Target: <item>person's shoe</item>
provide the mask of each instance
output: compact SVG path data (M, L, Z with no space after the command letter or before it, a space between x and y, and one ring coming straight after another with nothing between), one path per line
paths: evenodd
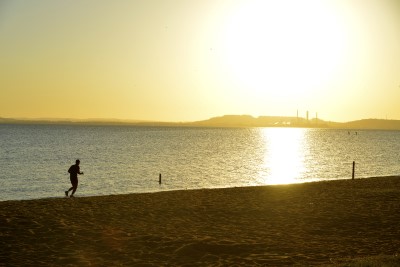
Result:
M71 195L70 198L74 198L74 195Z
M68 198L68 191L65 191L65 194Z

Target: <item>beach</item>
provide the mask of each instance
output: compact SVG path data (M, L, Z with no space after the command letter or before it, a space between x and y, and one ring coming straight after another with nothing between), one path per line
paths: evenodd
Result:
M314 266L346 263L352 259L375 256L392 256L400 253L400 177L378 177L297 184L234 188L169 191L153 193L84 197L69 198L65 197L44 199L0 202L0 266L6 266L225 266Z

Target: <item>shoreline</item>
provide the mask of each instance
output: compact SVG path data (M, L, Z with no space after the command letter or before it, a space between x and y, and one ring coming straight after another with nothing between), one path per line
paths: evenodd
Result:
M84 266L88 265L195 266L268 265L272 266L303 265L325 265L345 262L355 258L384 255L397 255L400 251L400 176L390 176L301 183L297 184L165 191L159 192L68 198L52 198L28 200L9 200L0 202L1 216L0 261L8 266L37 264L47 266L51 265Z
M114 196L139 195L144 194L153 194L173 192L197 191L210 190L220 190L238 188L236 189L247 188L258 188L280 186L286 186L303 184L324 183L352 180L352 178L344 178L338 179L333 179L317 180L309 180L302 182L291 183L285 184L271 184L257 185L241 186L225 187L203 188L194 188L176 189L172 189L148 191L142 191L127 193L122 193L99 195L80 195L80 192L77 192L75 198L92 198ZM33 201L46 200L61 199L65 199L64 191L60 191L60 196L53 196L40 198L18 199L12 199L0 200L0 203L4 202L8 202ZM375 179L388 179L395 178L400 176L394 175L386 175L382 176L360 177L354 179L354 180Z

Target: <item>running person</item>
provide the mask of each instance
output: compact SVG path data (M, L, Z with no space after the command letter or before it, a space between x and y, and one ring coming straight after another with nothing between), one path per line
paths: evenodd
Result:
M79 168L80 161L78 158L76 161L76 164L72 165L71 166L68 170L68 171L70 174L70 179L72 186L69 190L65 191L65 194L68 198L68 194L72 189L72 195L71 193L70 197L73 197L75 192L76 192L78 185L78 174L82 175L85 173L81 172L80 171L80 166Z

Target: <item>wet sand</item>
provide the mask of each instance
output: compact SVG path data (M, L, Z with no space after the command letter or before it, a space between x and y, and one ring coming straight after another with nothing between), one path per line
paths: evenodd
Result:
M324 265L345 262L353 258L381 255L394 255L400 252L400 177L374 178L273 186L202 190L194 190L108 196L65 198L0 202L0 266L117 266L251 266Z

